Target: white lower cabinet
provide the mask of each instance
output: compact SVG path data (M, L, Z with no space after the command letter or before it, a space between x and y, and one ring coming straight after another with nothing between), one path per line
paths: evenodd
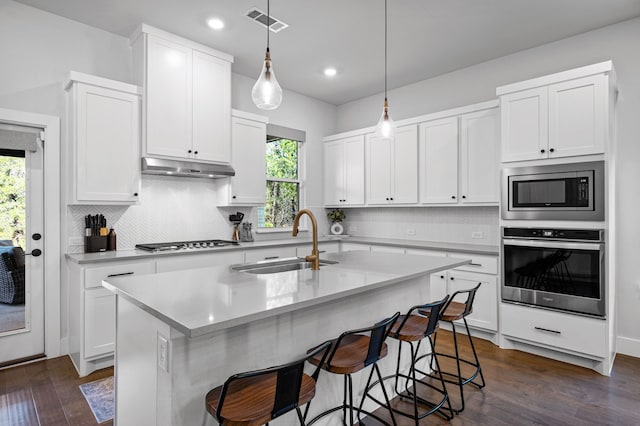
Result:
M268 260L275 260L283 258L296 257L296 246L281 246L277 247L263 248L258 249L248 250L245 253L245 263L254 262ZM307 254L311 254L311 243L309 243L309 248Z
M115 348L115 294L105 288L86 289L84 296L84 320L85 324L84 353L85 358L89 358L113 352Z
M239 264L244 262L244 253L241 251L228 251L230 252L207 253L192 254L162 258L157 260L156 269L158 273L180 270L203 268L214 266Z
M506 338L521 341L538 346L546 347L593 358L605 358L607 354L607 343L608 323L604 320L511 304L501 303L501 333Z
M129 261L95 264L86 264L68 263L69 301L69 354L80 376L85 376L98 369L113 365L113 357L115 341L115 295L102 286L102 280L112 277L137 275L155 272L155 260L144 260L142 261Z
M452 297L455 292L473 288L480 284L473 303L473 312L467 317L467 321L470 326L496 332L498 331L498 300L497 277L486 274L479 274L453 270L448 272L448 290ZM463 294L453 300L464 302L468 294Z

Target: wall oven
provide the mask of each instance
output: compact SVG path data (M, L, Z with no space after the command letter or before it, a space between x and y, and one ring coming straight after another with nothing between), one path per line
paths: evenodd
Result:
M526 167L502 169L502 197L501 210L503 219L571 220L596 221L604 221L604 161Z
M588 230L570 229L511 228L504 227L502 235L502 251L503 277L501 291L503 302L520 303L604 318L606 314L605 306L605 254L604 231L597 229Z

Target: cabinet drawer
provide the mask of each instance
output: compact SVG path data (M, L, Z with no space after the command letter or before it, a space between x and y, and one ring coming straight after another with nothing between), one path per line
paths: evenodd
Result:
M476 254L454 253L449 253L449 257L454 258L471 259L471 264L466 265L455 268L457 270L492 274L496 275L498 272L498 257L496 256Z
M286 247L278 247L257 249L253 250L249 250L245 252L245 261L246 263L266 260L283 258L294 257L296 256L296 246L288 246ZM311 244L309 244L309 255L311 252Z
M126 276L137 274L146 274L155 272L155 262L151 261L146 262L131 262L112 264L105 266L85 268L85 288L100 287L103 280L109 277Z
M501 332L505 335L544 345L602 358L606 356L607 348L606 336L607 328L607 321L540 309L502 303L501 308Z

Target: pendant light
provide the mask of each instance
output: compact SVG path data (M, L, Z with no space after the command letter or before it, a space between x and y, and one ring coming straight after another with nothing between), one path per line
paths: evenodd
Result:
M385 86L384 90L385 96L382 114L376 126L376 135L383 140L392 140L395 136L395 124L388 113L387 84L387 0L385 0L385 23L384 38L385 48L384 46L385 56L384 61L385 65L385 69L384 73L385 77Z
M270 23L270 0L267 0L267 43L265 59L260 75L252 90L252 99L254 103L259 109L270 110L278 108L282 101L282 90L276 79L271 63L269 44Z

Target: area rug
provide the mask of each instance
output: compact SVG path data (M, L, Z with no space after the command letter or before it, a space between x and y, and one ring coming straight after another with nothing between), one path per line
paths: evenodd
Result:
M88 403L96 419L97 423L103 423L103 422L114 419L114 385L113 376L80 385L80 389Z

